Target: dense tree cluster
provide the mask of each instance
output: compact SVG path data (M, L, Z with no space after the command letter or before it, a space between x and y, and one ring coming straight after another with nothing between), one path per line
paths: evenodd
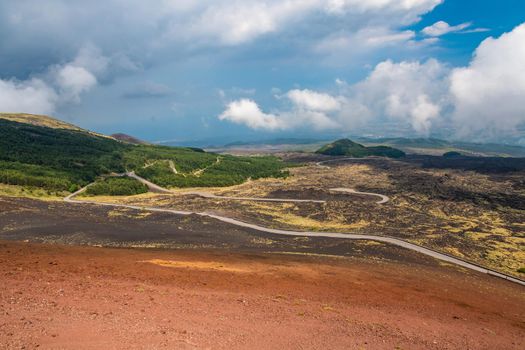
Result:
M93 196L100 195L110 195L117 196L134 195L144 193L146 193L148 190L147 186L136 180L131 178L123 177L109 177L95 183L87 188L86 193Z
M177 171L183 173L188 173L209 166L215 162L217 158L217 154L206 153L199 149L175 147L144 145L131 147L124 155L124 162L127 169L142 169L146 164L154 166L160 166L165 167L173 173L168 166L168 160L172 161ZM156 164L158 163L165 163L163 164Z
M285 177L289 175L288 171L283 170L286 164L274 157L237 157L225 155L221 155L219 161L215 161L206 167L201 169L201 173L184 173L174 174L172 170L164 163L160 162L152 166L137 171L137 174L159 185L166 187L204 187L229 186L239 184L249 179L255 179L269 177Z
M43 166L13 162L0 161L0 183L32 187L39 187L51 190L58 191L76 190L78 187L73 184L67 173L57 171L54 169Z
M17 184L24 184L24 180L20 178L26 176L28 181L33 177L51 177L64 184L70 184L84 185L95 180L100 174L124 171L122 155L129 146L108 138L74 130L56 129L14 122L0 119L0 159L3 163L0 172L3 176L13 176L13 169L18 171ZM56 187L53 181L48 185L49 180L45 181L41 187ZM8 166L7 163L15 163Z

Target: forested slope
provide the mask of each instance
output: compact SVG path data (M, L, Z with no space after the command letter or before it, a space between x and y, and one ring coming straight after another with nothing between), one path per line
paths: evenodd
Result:
M286 164L274 157L238 157L208 153L200 149L146 145L134 145L81 130L53 128L18 122L4 119L0 117L0 182L17 185L40 187L55 191L73 191L95 180L102 175L132 171L160 185L174 187L205 186L221 186L239 184L249 178L274 177L286 176Z

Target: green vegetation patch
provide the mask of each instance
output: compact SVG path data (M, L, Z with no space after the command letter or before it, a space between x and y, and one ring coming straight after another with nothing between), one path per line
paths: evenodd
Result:
M518 271L516 272L520 273L525 274L525 267L522 267L516 270Z
M198 160L200 164L198 168L188 168L186 163L175 163L177 168L181 169L176 175L167 162L160 161L146 168L141 168L136 171L137 175L146 178L154 183L164 187L205 187L228 186L239 184L249 179L256 179L268 177L280 178L288 176L289 172L283 169L287 165L275 157L238 157L227 155L214 155L212 160L204 158ZM186 168L190 172L183 172ZM210 155L207 152L202 155ZM175 158L180 161L180 157Z
M134 179L126 177L109 177L97 182L87 188L86 194L92 196L102 195L123 196L127 196L140 194L148 192L148 187L140 182Z
M55 191L74 191L94 181L101 175L134 171L139 175L159 185L168 187L225 186L238 184L250 178L255 179L266 177L284 177L289 175L284 169L288 166L277 157L238 157L204 152L202 149L148 145L133 145L80 130L60 129L21 123L0 118L0 183L15 185L37 187Z
M48 166L42 165L27 164L16 162L0 161L0 183L11 185L16 185L26 187L36 187L43 188L54 191L73 191L79 188L68 172L58 170Z
M0 119L0 173L0 181L7 184L36 186L56 190L68 190L72 187L78 187L94 181L97 176L106 173L124 171L122 154L130 147L114 140L75 130L57 129L26 124Z
M382 146L366 147L360 144L347 139L342 139L326 145L317 150L316 153L321 154L335 156L347 156L360 158L370 156L377 156L393 158L400 158L405 156L405 152L388 146Z
M148 172L141 169L158 168L165 168L172 173L175 173L169 166L169 161L172 161L177 172L182 173L189 173L204 168L213 164L217 159L217 154L207 153L197 149L180 147L157 146L149 145L138 145L130 147L124 154L123 159L126 168L135 170L137 173L148 174Z

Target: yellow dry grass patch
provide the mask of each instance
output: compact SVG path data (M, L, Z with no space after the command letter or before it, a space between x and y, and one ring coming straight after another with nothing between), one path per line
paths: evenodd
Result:
M94 132L82 129L74 125L51 117L43 115L38 115L22 113L0 113L0 118L16 122L57 129L65 129L69 130L80 131L93 135L106 138L112 138L112 137Z
M505 239L507 240L506 241L517 245L520 249L525 251L525 237L509 237Z
M0 184L0 196L11 197L17 197L32 198L47 201L61 201L68 194L65 192L51 192L41 188L32 188L22 186L5 184Z
M463 229L461 228L453 227L449 225L447 225L443 227L443 229L449 232L454 233L458 233L463 232Z
M457 256L462 258L466 257L464 255L458 248L454 247L444 247L443 250L448 253L452 255Z
M358 244L362 246L380 246L384 245L384 243L376 241L370 240L366 240L368 241L360 241Z
M395 200L395 204L394 204L397 208L402 209L408 210L415 213L421 213L426 212L423 208L419 206L409 202L404 198L402 197L396 197ZM413 196L412 194L412 199L418 201L416 202L422 203L426 200L425 198L416 194L414 194Z
M371 224L363 219L350 224L331 220L332 221L321 221L314 219L280 211L280 210L260 205L254 205L256 212L263 215L267 215L272 217L274 222L310 230L350 230L361 229L369 226Z
M139 203L138 206L154 206L160 204L165 204L169 203L169 198L165 195L149 192L146 193L130 196L87 196L81 194L78 198L84 200L95 202L105 203L126 204Z
M74 130L82 130L74 125L43 115L38 115L19 113L0 113L0 118L21 123L31 124L31 125L47 127L52 128L56 128Z
M457 223L460 227L454 228L457 230L470 230L476 228L480 224L471 218L469 218L457 215L449 215L445 214L442 210L438 209L431 209L428 213L436 218Z
M285 187L289 180L290 179L279 179L267 178L265 179L261 179L253 180L249 179L243 183L237 185L225 187L203 187L181 188L170 188L174 193L183 195L190 192L204 192L219 196L228 196L251 197L264 197L273 189Z
M512 234L513 233L509 230L501 227L496 227L491 229L491 233L495 235L504 236L511 236Z
M136 210L119 208L120 209L114 209L108 212L107 215L109 218L118 217L123 217L137 219L142 219L147 217L151 215L152 213L147 211L143 211L137 212Z
M276 242L270 239L259 237L251 239L251 243L256 244L271 245Z
M513 272L519 268L523 266L523 262L525 262L525 248L523 248L523 241L522 244L515 244L507 242L489 241L490 247L491 247L487 252L487 256L488 260L499 265L504 267Z
M129 199L148 199L153 198L157 196L159 196L160 195L155 193L149 192L146 193L129 196L112 196L108 195L92 196L87 196L83 194L82 194L78 197L85 197L91 199L89 200L98 201L104 201L109 199L125 201Z
M229 264L217 262L188 261L179 261L156 259L151 260L143 261L142 262L156 265L164 267L177 268L182 268L202 270L211 270L232 272L239 273L245 273L250 271L246 268L242 268Z
M512 232L504 227L505 223L498 214L491 212L485 212L478 216L470 218L458 215L448 215L439 209L432 209L428 211L432 216L454 224L454 226L450 225L443 226L443 228L452 233L458 233L466 231L469 236L475 239L479 239L486 235L511 236ZM472 230L477 228L482 229L483 233L472 232Z
M467 231L466 233L467 237L473 240L475 240L477 241L485 239L491 235L492 234L481 232L477 232Z
M457 267L459 266L454 264L441 261L437 261L438 265L441 266L455 268L459 268L461 267Z

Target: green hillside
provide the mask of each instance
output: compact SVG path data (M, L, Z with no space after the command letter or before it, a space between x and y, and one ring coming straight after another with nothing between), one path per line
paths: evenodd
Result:
M222 186L242 183L249 178L276 177L284 177L288 174L284 169L287 165L275 157L238 157L208 153L198 149L189 148L131 144L79 129L42 126L4 119L0 116L0 183L44 188L53 191L73 191L97 179L100 175L133 171L149 180L164 186L182 187L199 186Z
M388 146L380 146L366 147L360 144L347 139L341 139L326 145L317 150L316 153L321 154L335 156L365 157L370 156L377 156L393 158L398 158L406 156L404 152Z

